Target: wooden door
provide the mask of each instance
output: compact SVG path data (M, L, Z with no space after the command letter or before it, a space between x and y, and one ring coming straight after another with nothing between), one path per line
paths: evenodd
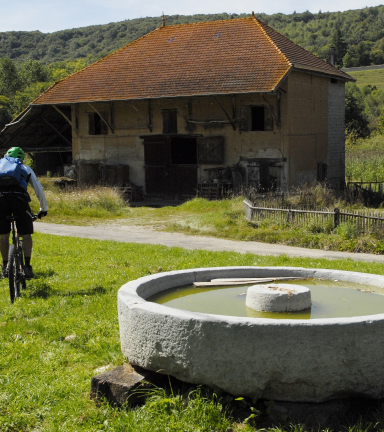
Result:
M166 196L174 198L179 198L186 195L192 196L196 194L197 182L197 147L196 138L161 136L155 137L144 137L144 144L145 175L146 187L146 193L150 195Z
M161 137L149 137L144 139L144 151L145 171L146 193L150 195L158 195L162 196L170 194L169 170L170 162L170 150L169 139L163 136Z

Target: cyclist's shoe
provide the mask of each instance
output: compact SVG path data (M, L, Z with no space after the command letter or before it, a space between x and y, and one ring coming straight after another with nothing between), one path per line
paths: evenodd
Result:
M8 267L7 265L3 265L2 267L2 271L1 272L2 278L8 278L9 273L8 272Z
M32 266L28 265L30 266L25 265L27 266L24 266L24 274L26 279L31 279L35 278L35 276L32 269Z

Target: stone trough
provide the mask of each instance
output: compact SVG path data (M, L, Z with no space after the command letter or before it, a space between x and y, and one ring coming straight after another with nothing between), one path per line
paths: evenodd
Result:
M376 398L384 398L384 314L345 318L317 319L312 320L249 318L215 315L185 311L146 301L150 296L167 289L217 278L286 277L313 278L344 281L384 287L384 276L344 271L281 267L223 267L166 272L145 277L130 282L121 287L118 294L118 309L122 352L132 365L174 376L183 381L216 387L237 396L297 402L320 402L332 399L353 396Z

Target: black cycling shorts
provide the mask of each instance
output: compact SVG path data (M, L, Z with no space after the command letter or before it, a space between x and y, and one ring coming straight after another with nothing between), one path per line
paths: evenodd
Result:
M26 199L23 193L4 193L0 192L0 234L8 234L11 230L11 222L6 218L12 214L16 217L16 224L17 230L20 236L24 235L33 234L33 222L32 218L33 214L31 211L29 204Z

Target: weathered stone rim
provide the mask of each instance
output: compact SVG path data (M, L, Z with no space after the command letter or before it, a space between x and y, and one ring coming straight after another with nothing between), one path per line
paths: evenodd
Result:
M319 279L336 280L380 287L384 289L384 276L373 274L339 270L317 269L310 269L299 267L280 267L233 266L229 267L197 268L159 273L143 277L127 283L121 287L118 293L118 301L128 301L131 305L135 304L139 307L143 307L157 313L177 316L181 315L186 318L190 318L217 321L216 319L233 322L248 322L252 323L263 322L270 324L285 322L290 325L294 322L298 325L325 325L338 322L344 324L351 322L366 321L367 317L378 319L384 319L384 313L352 317L320 318L308 320L304 319L284 319L241 317L193 312L154 303L145 300L153 295L171 288L190 284L197 281L209 281L213 278L222 277L241 277L251 277L292 276Z
M342 397L356 396L380 399L384 397L384 313L364 316L305 320L238 317L191 312L145 301L151 296L166 289L221 277L255 277L292 276L306 278L333 279L380 287L384 287L384 276L346 271L289 267L224 267L175 271L148 276L127 283L119 289L118 298L119 325L122 352L132 365L156 372L160 371L187 382L217 387L234 395L295 402L319 402Z

